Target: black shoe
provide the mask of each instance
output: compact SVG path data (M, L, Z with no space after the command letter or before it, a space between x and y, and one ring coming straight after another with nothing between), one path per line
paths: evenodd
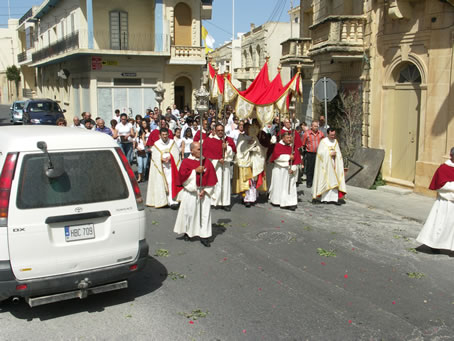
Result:
M288 209L292 211L295 211L297 207L298 206L289 206Z
M223 206L224 211L230 212L231 211L231 207L229 206Z
M314 204L320 204L321 202L316 199L312 199L311 203Z
M183 239L185 241L189 241L190 239L190 237L186 234L184 234Z
M244 203L245 207L250 208L251 207L251 203L250 202L246 202Z
M210 247L211 245L211 244L208 238L201 238L200 240L202 244L206 247Z
M308 189L312 187L312 184L306 184L306 188L308 188Z
M338 201L334 202L333 203L338 206L343 205Z
M169 207L173 210L177 210L178 208L178 204L174 204Z
M433 248L429 247L430 250L432 254L440 254L440 249Z

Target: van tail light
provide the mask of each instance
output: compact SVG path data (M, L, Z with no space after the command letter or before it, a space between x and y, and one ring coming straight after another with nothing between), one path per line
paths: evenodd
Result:
M0 226L7 226L8 212L9 202L12 183L14 176L15 169L17 161L18 153L8 153L6 157L5 161L0 177Z
M121 160L123 165L126 170L134 192L138 209L139 210L144 210L144 204L140 189L134 173L126 157L122 151L121 148L117 147L118 148L115 148Z

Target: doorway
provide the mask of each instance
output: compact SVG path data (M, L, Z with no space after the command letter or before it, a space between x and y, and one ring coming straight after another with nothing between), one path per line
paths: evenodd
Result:
M191 108L192 103L191 99L192 89L192 84L191 80L186 77L180 77L175 81L174 88L174 102L179 110L183 110L184 106L187 105Z
M421 102L421 76L417 67L414 64L408 63L401 65L396 74L396 82L394 92L394 102L392 106L393 124L392 149L391 172L391 177L405 181L414 182L417 157L418 153L419 131L420 112Z

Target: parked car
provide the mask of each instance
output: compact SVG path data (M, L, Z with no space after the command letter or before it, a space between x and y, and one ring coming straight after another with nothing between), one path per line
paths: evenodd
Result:
M84 298L89 295L128 287L128 277L144 268L148 255L148 245L145 237L146 221L143 200L133 171L117 143L108 135L81 129L45 126L9 126L0 128L0 224L0 302L11 297L16 301L23 297L31 307L72 298Z
M23 109L25 101L15 101L10 108L11 119L11 123L13 124L22 123L23 117Z
M23 124L31 124L38 125L36 124L49 125L56 125L56 121L60 118L64 118L64 114L65 110L62 110L58 104L54 101L50 99L32 99L26 101L24 105L23 112Z

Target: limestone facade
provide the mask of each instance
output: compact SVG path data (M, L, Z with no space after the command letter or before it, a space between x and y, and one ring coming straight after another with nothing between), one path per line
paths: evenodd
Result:
M284 41L282 61L291 65L302 64L306 77L311 79L312 85L323 76L332 78L340 89L357 89L362 94L363 120L363 147L385 149L385 159L382 168L382 175L388 183L412 189L416 192L428 194L427 187L436 168L449 157L449 151L454 144L454 5L448 1L424 0L367 0L363 1L347 0L301 0L300 38L293 41ZM315 106L318 101L312 97Z
M20 63L24 78L36 80L28 82L32 96L53 98L67 111L66 116L68 120L84 111L90 111L94 117L99 116L110 122L115 108L132 115L143 114L146 109L158 106L153 89L161 82L166 91L161 106L163 110L174 103L181 109L186 105L194 109L194 92L200 85L203 66L207 63L201 40L201 20L211 18L212 0L130 0L126 2L119 0L46 0L35 10L21 27L18 35L26 37L31 26L33 43L28 45L26 39L20 39L22 56Z

